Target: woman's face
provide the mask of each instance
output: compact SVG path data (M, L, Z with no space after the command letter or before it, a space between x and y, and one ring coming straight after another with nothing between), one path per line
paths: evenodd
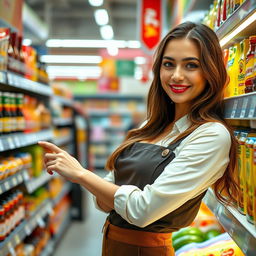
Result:
M175 104L175 107L178 108L182 107L183 111L185 110L189 111L193 101L204 89L206 85L206 80L203 74L200 62L200 57L199 50L196 43L188 39L182 38L184 39L173 39L168 42L164 51L163 57L160 70L160 78L162 86L165 91L170 98Z

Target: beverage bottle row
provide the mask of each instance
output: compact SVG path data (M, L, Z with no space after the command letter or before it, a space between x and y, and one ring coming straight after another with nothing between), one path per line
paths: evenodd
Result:
M8 134L16 132L35 132L51 127L51 115L50 110L46 107L44 103L39 101L35 98L30 96L19 93L7 92L0 92L0 134Z
M41 62L37 53L35 49L30 46L22 45L22 36L15 32L11 32L9 28L0 28L0 70L4 71L8 70L14 72L34 81L37 81L48 84L49 81L47 73L45 64Z
M226 88L225 97L229 97L251 92L256 91L256 35L244 39L238 43L228 48L229 49L224 49L224 62L226 66L229 77L230 78L228 86Z

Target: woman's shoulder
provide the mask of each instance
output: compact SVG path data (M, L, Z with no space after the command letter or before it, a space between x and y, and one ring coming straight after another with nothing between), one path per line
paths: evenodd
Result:
M230 133L226 126L222 123L217 121L215 122L207 122L199 126L191 135L198 136L198 135L203 136L215 136L219 138L217 139L222 139L226 141L230 141Z

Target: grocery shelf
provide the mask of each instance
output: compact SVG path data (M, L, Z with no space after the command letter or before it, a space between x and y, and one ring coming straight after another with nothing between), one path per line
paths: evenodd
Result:
M243 24L244 20L249 17L256 14L256 1L254 0L246 0L225 22L220 26L216 32L217 36L221 39L222 39L227 36L232 35L232 33L239 25ZM223 45L222 43L222 47L226 47L235 43L236 43L238 38L247 37L251 35L255 34L256 19L249 25L243 25L243 29L234 34L234 37L229 38Z
M58 146L62 146L67 144L71 142L72 140L72 136L70 135L68 136L55 138L53 139L53 143Z
M23 182L29 178L27 171L28 170L24 170L26 169L19 171L15 174L5 179L0 181L0 194L1 194L15 187Z
M72 99L70 99L59 96L54 95L52 98L52 100L57 101L59 104L70 107L73 107L74 103Z
M44 170L43 170L41 175L40 176L29 179L24 182L26 188L28 193L33 193L36 189L40 187L49 181L52 177L51 175Z
M74 96L75 100L81 100L98 99L116 100L135 100L142 101L144 100L144 96L124 94L114 93L98 93L98 94L80 95L76 95Z
M67 126L72 125L73 121L72 122L72 118L54 118L53 120L53 124L56 126Z
M245 254L247 256L255 256L256 240L256 230L254 226L247 221L245 216L241 214L236 210L234 208L225 206L218 201L215 196L212 189L209 189L206 195L203 200L206 204L216 216L220 223Z
M103 116L118 115L127 116L131 116L131 112L127 111L117 111L101 110L90 110L87 112L89 116L101 116L99 117Z
M22 241L23 241L26 236L30 235L37 225L41 226L45 225L44 224L43 218L48 214L52 213L52 207L51 203L49 199L47 199L41 204L29 218L28 220L24 220L4 241L0 243L0 254L1 256L5 256L11 253L11 255L15 255L15 253L14 248Z
M70 216L70 212L67 212L57 234L55 234L53 238L49 240L46 246L40 254L40 256L48 256L52 255L56 246L56 245L60 240L64 234L70 224L71 220Z
M52 90L50 86L46 84L41 83L27 79L19 75L9 71L0 71L0 82L8 87L12 87L35 93L39 95L48 96L52 95Z
M58 196L52 199L53 205L54 206L58 204L64 196L65 196L70 192L71 188L71 184L70 182L66 182L63 187L61 191Z
M256 92L252 92L247 94L226 98L224 102L225 106L225 110L224 117L228 119L245 119L256 120Z
M43 130L38 132L32 133L16 133L5 135L0 136L0 152L1 152L18 148L30 145L36 144L38 141L43 140L51 140L53 137L53 133L51 129L47 129L49 130Z

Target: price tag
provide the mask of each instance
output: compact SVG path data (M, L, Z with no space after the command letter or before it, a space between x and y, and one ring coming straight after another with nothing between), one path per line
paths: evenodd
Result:
M14 236L14 237L16 244L16 245L20 244L21 241L19 235L18 234Z
M7 192L10 188L10 185L8 181L7 180L4 184L6 190Z
M0 194L4 193L3 192L1 184L0 187Z
M4 151L4 147L1 139L0 140L0 151Z
M8 74L8 84L10 85L14 84L13 83L12 79L13 81L12 76L9 72Z
M38 216L37 221L37 222L39 226L39 227L44 228L45 227L45 223L43 219L42 220L41 216Z
M16 256L16 253L11 242L8 242L7 246L8 246L9 251L11 255L12 256Z
M16 186L18 182L17 181L16 177L13 177L12 181L14 186Z
M0 72L0 82L3 83L5 82L4 75L4 73L2 72Z
M249 99L248 99L246 96L243 100L242 110L241 111L240 118L244 118L245 116L245 115L247 108Z
M15 147L12 137L8 137L7 140L9 144L9 148L11 149L15 148Z
M17 177L17 178L20 184L23 180L22 177L22 176L20 173Z
M234 100L234 102L231 114L231 118L234 118L235 117L236 109L237 111L238 100L236 100L238 99Z
M23 174L23 177L25 181L28 181L29 180L29 176L26 170Z
M31 233L31 229L28 224L27 226L26 224L25 229L26 234L28 237Z
M20 147L21 145L20 146L20 141L18 136L14 136L14 140L16 147Z

